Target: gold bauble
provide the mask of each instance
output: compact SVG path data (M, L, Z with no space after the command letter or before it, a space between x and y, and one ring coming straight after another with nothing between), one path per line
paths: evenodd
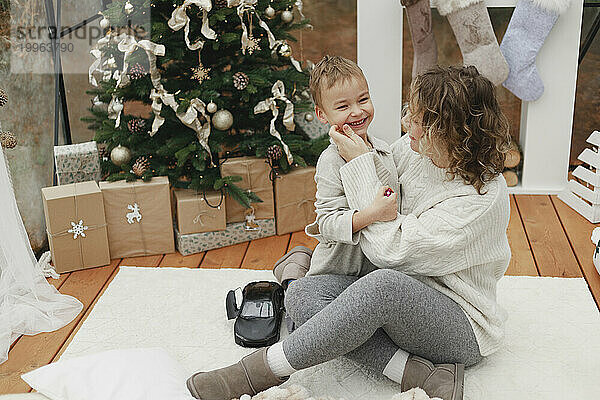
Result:
M126 147L119 145L117 147L113 148L110 154L111 161L116 165L121 166L129 162L132 156L131 151Z
M310 112L305 114L305 120L308 122L312 122L314 119L314 115Z
M233 115L227 110L219 110L213 115L212 120L213 125L216 129L224 131L230 129L233 124Z
M291 47L286 43L280 46L278 51L281 56L286 57L290 57L292 52Z
M218 108L216 104L215 103L211 101L206 107L207 112L211 113L212 114L216 112Z
M281 18L283 22L288 23L292 22L294 17L292 11L288 10L282 11Z
M275 12L276 13L274 8L270 6L268 6L265 10L265 14L267 18L271 19L275 16Z

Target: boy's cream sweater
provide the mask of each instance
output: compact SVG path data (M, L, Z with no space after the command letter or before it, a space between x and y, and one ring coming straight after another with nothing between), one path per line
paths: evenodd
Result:
M377 269L364 255L358 244L359 232L352 234L352 216L359 209L350 209L345 195L340 175L340 168L346 164L343 158L339 155L337 147L332 141L330 146L323 151L319 158L316 168L315 179L317 186L315 207L316 207L316 220L305 228L306 234L319 240L311 258L311 264L307 275L331 274L360 276ZM396 169L390 146L384 141L369 135L368 139L372 146L372 153L376 160L381 181L398 193Z
M410 275L450 297L462 307L471 322L482 356L487 356L497 350L503 336L503 328L507 313L496 303L496 286L507 269L511 254L506 232L510 215L510 205L506 182L501 174L483 187L484 195L479 195L472 185L465 184L459 176L448 182L445 170L435 166L430 158L421 156L410 148L410 140L407 134L391 146L402 190L401 211L394 221L376 222L361 230L359 240L362 250L368 259L379 268L392 268ZM342 167L340 171L343 187L351 209L363 209L371 204L380 183L372 153L367 153L356 158Z

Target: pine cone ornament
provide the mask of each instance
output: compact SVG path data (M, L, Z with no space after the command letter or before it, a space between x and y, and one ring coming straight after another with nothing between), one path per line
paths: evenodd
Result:
M233 75L233 83L235 88L239 90L244 90L247 86L249 82L249 79L247 75L243 72L238 72Z
M0 107L4 106L8 101L8 96L4 90L2 89L0 89Z
M142 156L141 155L136 161L132 167L132 169L133 173L139 177L143 175L150 167L150 163L146 157Z
M268 160L272 162L276 162L277 161L283 157L283 152L282 148L278 145L272 145L267 149L266 156Z
M146 120L137 118L129 121L127 125L129 130L132 134L139 134L144 133L145 129L145 121Z
M218 9L222 8L227 7L228 1L226 0L213 0L213 7L217 9Z
M1 132L0 133L0 142L2 147L5 148L10 149L14 148L17 144L17 141L14 135L9 131L3 131Z
M144 76L147 72L144 66L138 63L136 63L131 66L130 66L127 74L131 80L135 80L140 78Z

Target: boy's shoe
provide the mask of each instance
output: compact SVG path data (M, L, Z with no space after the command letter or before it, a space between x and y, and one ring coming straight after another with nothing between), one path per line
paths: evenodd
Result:
M401 384L402 393L417 386L422 389L431 397L437 397L446 400L463 400L464 364L434 364L423 358L414 355L410 355L406 364Z
M282 286L286 290L289 280L298 279L304 277L310 268L310 262L313 251L305 246L296 246L287 253L276 262L273 269L273 272L277 280Z
M187 381L187 386L190 392L195 398L205 400L229 400L234 398L238 398L245 394L252 396L273 386L279 385L286 381L289 377L279 378L274 375L267 363L267 347L258 350L244 357L237 363L227 367L207 372L198 372L191 376Z

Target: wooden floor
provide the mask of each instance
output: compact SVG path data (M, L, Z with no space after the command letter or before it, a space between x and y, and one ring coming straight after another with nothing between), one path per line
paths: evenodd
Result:
M233 267L252 269L270 269L276 260L294 246L303 245L314 248L316 241L301 232L280 236L276 236L184 257L180 253L134 258L116 259L109 266L63 274L59 280L49 281L63 293L75 296L84 304L84 311L66 327L54 332L22 337L14 343L9 353L9 360L0 365L0 394L29 392L30 388L19 376L24 373L57 360L63 352L95 304L117 272L119 265L151 267L177 267L210 268ZM600 278L592 263L593 246L590 240L591 232L594 226L554 196L511 195L511 217L508 233L513 255L507 274L514 275L565 277L585 277L596 304L600 306Z

